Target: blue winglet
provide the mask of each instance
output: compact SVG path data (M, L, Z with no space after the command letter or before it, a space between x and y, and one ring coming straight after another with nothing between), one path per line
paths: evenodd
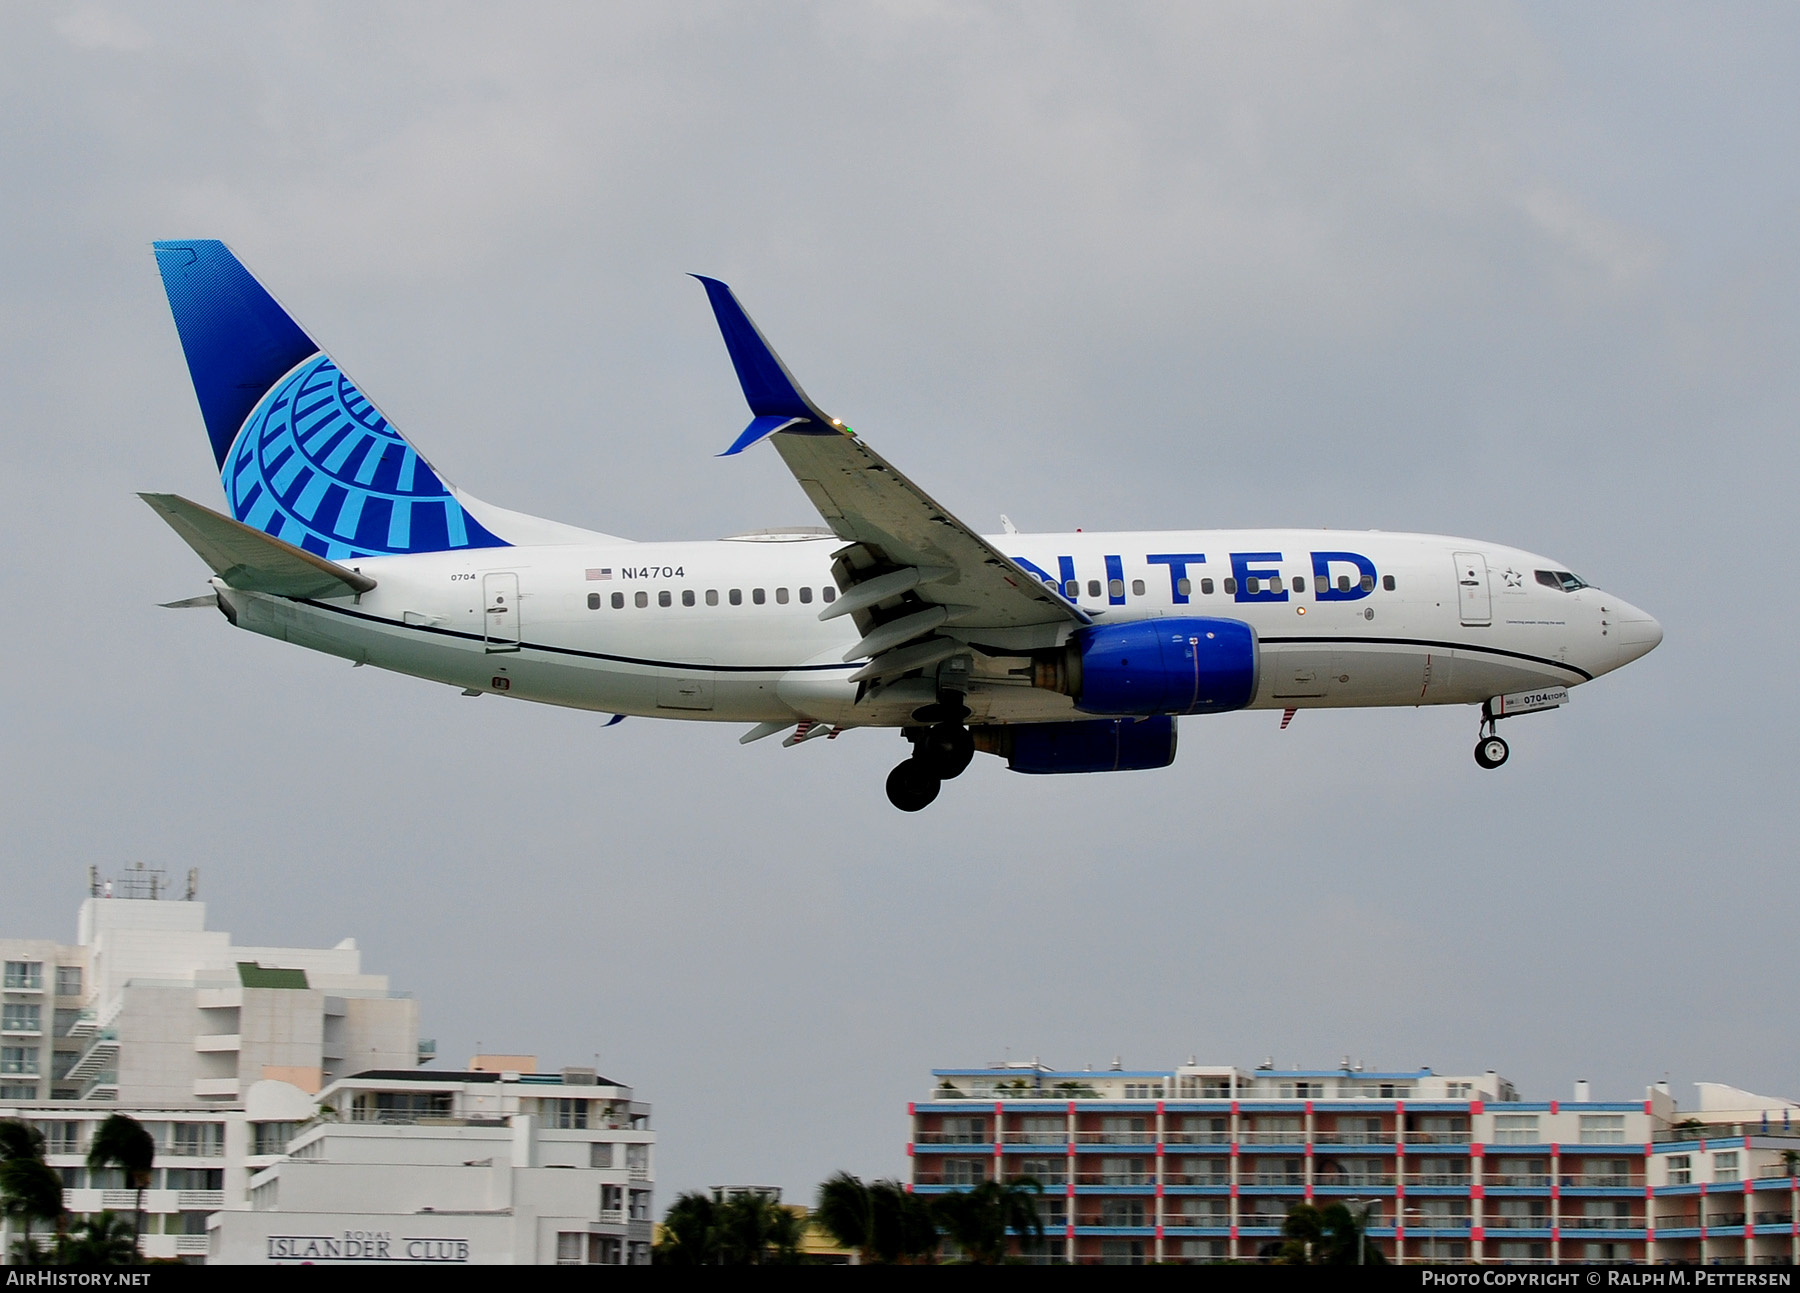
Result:
M706 291L742 389L755 418L722 457L737 453L778 432L821 435L840 434L838 427L808 397L736 299L729 286L718 280L695 274Z
M808 419L773 414L754 418L731 446L717 456L731 456L739 453L777 432L797 428L806 424Z

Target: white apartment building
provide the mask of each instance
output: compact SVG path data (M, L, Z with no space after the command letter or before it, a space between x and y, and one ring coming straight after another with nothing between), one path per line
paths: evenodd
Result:
M170 900L160 872L137 869L107 883L92 875L74 943L0 938L0 1117L30 1121L46 1136L46 1160L62 1177L70 1213L129 1212L139 1201L116 1172L90 1173L85 1158L95 1127L115 1110L143 1122L158 1146L151 1186L143 1195L143 1250L147 1256L234 1262L290 1261L272 1238L317 1238L321 1252L298 1260L627 1263L648 1258L652 1176L648 1105L587 1069L539 1076L533 1057L507 1057L490 1072L422 1073L436 1046L419 1040L417 1004L363 968L353 939L327 949L245 946L207 927L191 873L183 899ZM342 1234L352 1230L455 1243L347 1257ZM18 1231L0 1224L0 1262ZM449 1230L415 1223L465 1217Z
M212 1216L209 1261L226 1264L649 1264L652 1233L653 1145L649 1106L633 1100L631 1090L583 1068L557 1072L369 1072L338 1081L321 1093L317 1116L292 1131L283 1157L254 1172L246 1210L223 1210Z
M387 976L364 973L354 939L323 949L235 945L229 933L207 929L204 902L163 899L159 872L138 870L110 883L90 877L91 896L80 906L76 943L0 938L4 975L0 987L0 1101L116 1102L143 1106L240 1105L252 1083L274 1077L315 1093L334 1078L363 1069L411 1067L421 1060L416 1003L406 994L390 991Z

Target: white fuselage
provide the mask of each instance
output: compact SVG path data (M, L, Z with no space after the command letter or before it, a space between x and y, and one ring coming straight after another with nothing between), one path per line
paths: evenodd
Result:
M860 639L850 616L820 621L839 539L823 534L687 542L517 546L362 559L349 563L378 582L361 597L296 602L214 585L238 626L392 671L545 703L620 714L740 722L822 721L841 725L901 725L931 694L905 682L858 691L847 655ZM1561 565L1514 548L1440 536L1341 531L1259 530L1001 535L989 543L1074 594L1072 601L1101 624L1171 616L1230 618L1250 623L1263 646L1254 709L1475 703L1532 688L1577 685L1646 654L1662 637L1654 618L1600 589L1549 587L1536 577ZM980 649L967 701L974 723L1036 722L1081 717L1067 696L1035 687L1019 659L1028 643L972 628L958 631Z

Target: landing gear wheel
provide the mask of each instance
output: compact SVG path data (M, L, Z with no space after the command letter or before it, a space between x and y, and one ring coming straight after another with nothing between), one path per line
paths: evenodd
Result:
M1485 769L1496 769L1507 761L1510 752L1508 744L1504 739L1495 735L1486 737L1479 741L1475 749L1474 757L1479 766Z
M968 728L957 722L943 722L933 726L918 744L918 757L927 763L940 779L946 780L955 778L968 768L975 751L973 735Z
M903 812L918 812L934 801L941 789L941 780L923 758L909 758L891 770L886 782L887 795L894 806Z

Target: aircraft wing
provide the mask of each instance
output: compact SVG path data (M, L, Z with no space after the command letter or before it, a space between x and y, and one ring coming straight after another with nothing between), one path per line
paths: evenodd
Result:
M852 614L863 637L844 659L872 658L857 680L924 667L963 649L960 641L1015 643L1040 635L1047 646L1058 629L1092 622L1053 585L1031 574L987 542L860 440L848 426L824 413L805 394L724 283L697 275L706 289L754 419L725 454L735 454L768 437L828 525L846 542L833 569L844 595L821 613L822 620Z
M139 494L220 577L233 588L288 597L338 597L365 592L377 586L373 579L177 495L145 493Z

